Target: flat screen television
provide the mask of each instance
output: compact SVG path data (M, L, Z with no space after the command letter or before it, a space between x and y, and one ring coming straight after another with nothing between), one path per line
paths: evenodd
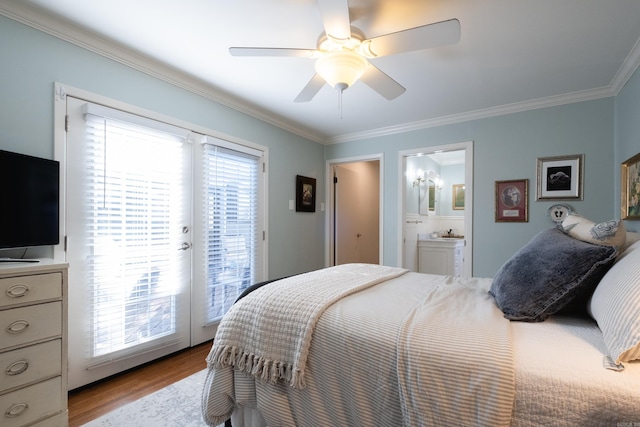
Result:
M59 244L59 215L60 167L57 161L0 150L0 249L19 248L25 248L37 246L54 245ZM0 251L0 258L4 259Z

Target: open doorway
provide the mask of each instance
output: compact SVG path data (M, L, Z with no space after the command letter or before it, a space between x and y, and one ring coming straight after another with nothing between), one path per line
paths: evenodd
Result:
M382 229L381 158L373 158L332 160L327 163L328 213L327 217L329 236L326 255L326 264L330 266L348 263L365 263L380 264L382 257L381 231Z
M418 241L442 235L459 237L464 240L461 274L465 276L472 275L473 178L473 142L461 143L403 151L399 153L399 169L400 173L398 199L399 219L398 265L418 272Z

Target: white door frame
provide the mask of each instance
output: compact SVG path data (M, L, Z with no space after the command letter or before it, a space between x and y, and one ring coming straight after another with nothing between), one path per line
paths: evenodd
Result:
M398 196L397 207L398 205L398 219L397 266L402 267L404 256L404 234L406 210L405 207L405 190L406 158L413 155L434 153L440 151L446 151L465 150L465 204L464 215L465 221L464 236L465 240L464 257L464 270L463 275L471 278L473 270L473 196L473 141L466 142L456 143L444 145L419 148L399 151L398 156L398 171L399 171L397 192Z
M383 254L384 238L383 227L384 221L383 217L384 197L384 157L383 153L377 153L360 156L326 160L325 179L325 187L327 190L325 193L325 228L326 232L325 245L325 267L333 266L334 238L334 228L335 226L333 214L335 208L334 201L333 166L341 164L371 161L379 161L380 173L380 179L379 188L380 194L379 217L379 263L384 265Z

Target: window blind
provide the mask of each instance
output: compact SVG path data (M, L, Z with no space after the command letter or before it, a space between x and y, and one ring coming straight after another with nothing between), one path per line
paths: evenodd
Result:
M189 274L177 260L176 253L183 240L184 210L184 188L183 153L184 135L168 132L165 126L151 127L153 121L146 121L144 125L122 121L123 116L116 119L94 114L100 110L85 109L86 133L85 199L86 213L85 234L90 256L86 264L92 335L90 358L96 364L118 352L122 353L151 341L168 340L176 330L176 298L184 274Z
M261 152L244 147L230 148L234 146L229 142L206 137L202 145L203 177L201 192L201 216L204 268L206 294L203 324L210 324L221 318L242 291L254 282L258 239L258 205L259 165L261 158Z

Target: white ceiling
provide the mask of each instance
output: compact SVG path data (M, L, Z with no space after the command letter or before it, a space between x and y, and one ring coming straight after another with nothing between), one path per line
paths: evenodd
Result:
M373 59L373 64L407 88L407 92L390 102L359 81L343 93L341 118L338 92L326 85L309 104L292 102L314 74L314 60L303 58L232 57L227 48L235 46L293 47L314 49L323 26L315 0L22 0L0 0L0 13L29 24L186 87L208 97L319 142L338 142L546 106L616 95L640 62L640 0L349 0L351 24L363 31L367 38L456 17L461 23L461 40L455 45Z

